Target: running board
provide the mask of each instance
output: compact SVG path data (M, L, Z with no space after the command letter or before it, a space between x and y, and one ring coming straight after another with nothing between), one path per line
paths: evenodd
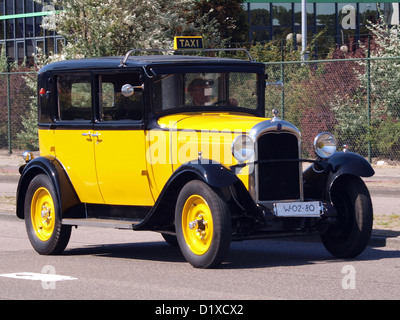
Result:
M62 224L65 225L80 226L103 227L109 228L120 229L133 230L135 225L136 225L141 221L137 221L129 220L131 221L123 220L100 219L94 218L79 219L71 218L65 218L67 219L62 219Z

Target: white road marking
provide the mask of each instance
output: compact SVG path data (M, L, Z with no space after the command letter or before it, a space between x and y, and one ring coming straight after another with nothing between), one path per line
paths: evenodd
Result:
M28 280L33 280L45 282L63 281L68 280L76 280L78 279L73 277L61 275L44 273L22 272L18 273L0 274L1 277L5 277L17 279Z

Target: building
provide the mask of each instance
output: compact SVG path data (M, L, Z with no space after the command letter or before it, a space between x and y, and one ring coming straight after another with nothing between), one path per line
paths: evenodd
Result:
M321 46L326 45L347 43L351 42L355 43L367 34L366 25L368 21L376 21L383 14L391 25L399 24L400 11L398 2L387 0L382 1L378 4L365 0L356 0L359 2L347 2L343 0L330 1L326 0L307 0L307 33L308 39L324 29ZM53 32L42 28L41 26L43 19L49 20L56 9L49 4L49 0L43 0L42 4L29 0L0 0L0 48L5 46L7 55L15 60L22 61L24 57L30 58L33 53L37 53L38 49L47 54L60 52L65 40ZM248 0L243 5L248 12L249 30L249 41L268 41L276 39L296 39L301 32L301 0L295 0L291 2L287 2L280 0Z
M6 49L6 55L10 57L14 60L22 61L25 57L32 60L32 54L40 50L48 54L52 52L56 53L60 52L61 48L64 43L64 39L56 35L54 31L43 29L41 26L43 19L51 19L51 14L55 11L54 7L49 5L47 0L43 0L42 4L38 3L33 0L0 0L0 47Z
M356 2L349 2L345 0L338 0L334 1L326 0L307 0L307 37L309 38L324 30L323 36L327 42L339 44L348 42L349 40L356 41L360 40L363 36L368 34L366 27L368 21L377 22L381 15L383 14L390 25L399 25L399 2L385 0L376 3L366 0L359 0ZM248 16L250 28L249 37L250 41L269 41L275 39L284 39L293 35L301 34L301 0L296 0L291 2L275 0L248 0L245 6L249 14Z

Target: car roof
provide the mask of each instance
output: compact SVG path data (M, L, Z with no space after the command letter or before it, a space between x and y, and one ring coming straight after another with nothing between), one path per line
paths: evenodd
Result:
M156 66L185 65L222 65L263 65L262 63L246 60L227 58L208 57L183 55L143 55L141 56L129 56L124 67L139 67ZM88 69L104 69L121 67L121 62L124 57L102 57L100 58L88 58L68 60L52 63L43 67L39 72L40 73L52 70Z

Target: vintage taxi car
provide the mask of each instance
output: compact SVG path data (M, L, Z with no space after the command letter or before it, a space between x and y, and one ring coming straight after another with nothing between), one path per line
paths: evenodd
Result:
M336 152L336 139L329 133L323 132L316 137L314 143L316 158L302 159L300 132L294 125L279 118L278 110L265 111L266 74L264 64L250 60L181 55L138 55L130 51L126 56L71 60L49 64L41 69L38 76L38 119L40 156L34 158L30 152L25 152L26 164L20 168L21 175L17 192L17 217L25 219L29 240L39 254L60 254L67 246L73 226L88 225L160 232L167 242L178 245L187 261L195 267L205 268L218 266L226 258L231 241L282 236L320 234L324 246L336 257L347 258L356 256L364 250L370 238L373 215L369 192L360 177L372 176L374 172L369 163L359 155L345 151ZM309 163L307 169L303 170L303 163Z

